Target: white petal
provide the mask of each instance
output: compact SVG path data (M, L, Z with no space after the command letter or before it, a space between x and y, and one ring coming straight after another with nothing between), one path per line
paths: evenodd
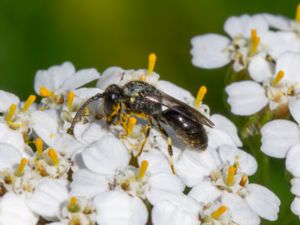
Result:
M249 225L259 225L260 223L260 219L249 207L246 203L240 196L233 194L227 193L225 192L222 197L222 203L229 208L231 215L233 221L238 224Z
M178 160L175 164L176 168L176 172L177 174L187 186L191 187L194 186L202 181L204 177L209 175L213 169L215 169L217 165L214 156L207 150L205 151L185 150L180 156Z
M299 77L300 65L299 63L300 59L300 53L297 54L297 53L286 52L279 57L276 64L276 72L277 74L280 70L284 71L285 75L284 74L283 80L286 80L292 82L298 82L296 83L300 84L300 75Z
M234 16L230 17L225 21L224 28L225 32L229 34L232 37L236 37L241 34L243 38L244 37L249 38L251 34L251 29L256 29L258 36L262 36L267 30L268 32L268 25L264 17L260 15L248 16L250 15L243 15L238 17Z
M194 100L194 98L189 91L186 90L170 82L162 80L160 80L157 84L156 88L169 95L187 104L192 104Z
M189 196L193 198L199 202L203 204L207 204L213 202L219 197L221 196L221 191L214 186L210 181L204 181L197 185L192 188L188 195Z
M147 209L144 204L140 199L135 197L131 197L126 193L122 191L111 191L109 192L105 192L99 195L94 199L94 203L96 208L97 213L96 218L97 223L103 225L145 225L147 221L148 215Z
M68 158L75 152L82 148L84 146L78 142L74 137L66 133L64 134L56 135L53 141L53 145L49 147L53 147L56 151L65 156Z
M48 110L44 111L34 111L31 115L31 119L32 125L34 130L37 134L47 145L51 146L56 134L57 134L59 126L58 121L59 121L58 117L59 119L58 113L54 110Z
M36 224L38 220L38 216L31 211L28 207L25 202L25 196L19 195L10 192L6 194L5 194L1 200L0 201L0 224L3 225L36 225Z
M98 174L93 173L88 170L84 169L83 169L73 173L72 180L73 180L70 186L71 188L71 195L74 196L87 196L85 197L91 198L102 192L108 191L108 181L105 177Z
M266 60L266 55L264 54L257 54L259 55L255 55L251 60L248 67L249 74L252 79L257 82L262 82L267 81L272 77L275 72L275 69L273 65L272 67L272 64Z
M156 204L152 210L152 221L153 225L171 225L169 224L176 225L199 225L199 214L200 208L199 204L197 204L195 200L187 196L183 195L174 196L174 198L169 200L160 201Z
M96 69L82 69L77 72L64 81L60 88L63 90L68 90L75 89L93 81L99 78L100 76L100 75Z
M25 151L25 145L23 137L21 133L15 130L10 129L6 124L2 123L0 123L0 143L3 143L11 145L17 149L21 152L23 156L28 156Z
M27 199L27 203L29 207L32 211L45 218L52 221L58 218L59 213L61 204L68 199L67 182L63 180L45 179L39 183L34 192L32 196Z
M55 66L50 67L48 70L40 70L36 72L34 84L34 89L37 94L40 94L40 87L44 86L45 87L53 91L59 89L65 80L69 78L71 75L75 73L75 69L71 62L66 62L61 65Z
M249 192L245 199L253 211L259 215L261 217L268 220L273 221L277 220L279 211L280 201L279 199L273 192L266 188L260 185L254 184L248 184L247 188Z
M105 135L98 141L92 144L85 149L82 153L83 160L88 169L94 172L101 174L105 174L110 175L114 174L117 170L121 170L125 168L128 164L130 159L130 156L127 150L121 141L117 138L111 135Z
M300 178L293 178L291 181L292 189L291 187L291 192L296 195L299 196L300 196Z
M157 173L159 174L152 175L149 179L148 181L150 186L148 193L146 194L148 199L152 205L154 205L158 202L164 198L164 196L163 196L165 192L172 193L180 193L184 191L185 186L178 177L170 173Z
M235 114L244 116L251 115L259 111L265 106L266 106L268 102L268 99L265 95L265 91L263 87L259 84L255 82L251 81L239 81L241 82L236 82L231 84L227 86L225 90L228 95L228 99L227 100L231 107L231 111Z
M14 147L8 144L0 143L0 170L11 168L16 165L19 164L22 157L22 154Z
M219 148L218 151L222 162L227 164L228 165L234 165L235 162L238 162L239 167L238 167L241 172L246 174L249 175L253 175L256 171L258 166L256 161L255 158L246 152L232 146L224 145Z
M167 158L159 151L155 149L151 149L151 150L147 152L145 150L138 158L139 166L143 160L147 160L148 162L148 167L147 171L152 174L155 174L161 172L171 172L171 170L169 162Z
M209 129L208 133L207 131L208 139L208 146L212 148L213 149L215 149L223 145L227 145L236 146L236 144L233 140L230 135L222 130L215 128L211 128L213 129Z
M288 107L289 105L289 110L292 116L297 122L299 125L300 123L300 97L298 96L294 97L289 98Z
M192 45L192 48L191 53L193 57L192 60L192 64L199 67L209 69L222 67L230 62L229 54L225 50L228 45L229 45L230 41L227 37L221 35L215 34L204 34L206 35L202 35L194 37L191 41Z
M110 85L112 84L116 84L118 85L121 81L124 72L125 72L122 68L118 67L111 67L107 69L102 73L102 74L99 79L96 86L101 89L104 90Z
M294 199L291 205L291 211L296 215L300 216L300 198L298 197L294 198Z
M262 14L265 18L270 27L280 30L284 30L287 31L291 29L290 24L290 19L286 17L279 15L274 15L266 13Z
M85 145L87 145L99 140L101 137L107 134L108 134L108 130L103 126L104 121L99 121L101 122L96 122L83 124L81 123L77 123L74 129L74 135L79 142Z
M269 122L262 127L261 131L262 137L261 141L262 143L261 150L266 154L273 157L280 158L285 158L288 150L295 145L300 141L300 134L298 126L294 123L290 121L286 120L274 120L270 122Z
M213 114L210 119L215 124L214 128L221 130L227 133L232 139L236 145L236 146L241 147L242 145L242 143L239 137L238 138L238 134L236 126L227 118L219 114Z
M8 110L11 105L11 104L15 104L18 105L20 101L19 97L11 93L1 90L0 91L0 112L7 112Z
M293 146L288 152L286 156L286 168L293 176L300 177L300 144L296 144L298 145Z

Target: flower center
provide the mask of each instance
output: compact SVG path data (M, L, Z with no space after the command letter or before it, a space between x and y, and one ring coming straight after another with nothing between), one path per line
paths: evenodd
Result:
M198 91L197 96L195 100L194 106L197 108L201 108L200 107L202 103L202 101L204 97L207 92L207 90L206 86L201 86Z
M77 198L73 196L73 197L70 198L68 206L68 210L73 213L76 212L78 212L80 209L78 202L78 199Z

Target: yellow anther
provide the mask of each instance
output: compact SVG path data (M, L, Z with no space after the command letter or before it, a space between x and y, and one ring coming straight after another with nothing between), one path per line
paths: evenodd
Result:
M280 70L277 74L273 81L272 80L272 85L275 86L277 86L284 76L284 71Z
M8 112L6 116L6 119L7 123L11 123L14 115L16 111L17 107L17 105L15 104L11 104L9 108Z
M156 56L154 53L150 53L152 54L149 54L148 59L148 73L151 75L153 73L156 62L157 57Z
M24 104L22 110L20 111L25 112L29 109L29 108L35 101L36 100L36 96L34 95L30 95Z
M28 160L26 158L22 158L16 171L15 170L15 175L18 176L22 176L24 173L25 166L27 165Z
M71 212L76 212L80 210L78 209L80 209L78 204L78 200L77 198L73 196L73 197L70 198L68 206L68 210Z
M41 87L40 88L40 95L43 97L49 97L53 95L53 92L52 92L44 86L43 86Z
M128 120L126 130L127 128L127 134L130 135L132 134L134 127L137 121L135 117L130 117Z
M248 180L248 176L245 175L243 176L242 177L239 184L241 184L239 185L243 187L247 184Z
M211 212L211 217L216 220L217 219L221 217L228 209L226 206L222 205L223 206L220 206L217 210L212 213Z
M48 155L52 161L52 163L55 167L56 166L59 164L59 160L58 155L56 151L54 149L50 148L48 151Z
M43 151L43 143L42 139L38 138L36 138L34 142L36 147L37 153L40 157L41 156Z
M230 166L228 169L228 171L226 183L228 186L232 186L234 183L234 179L236 172L236 167L234 166Z
M140 78L141 81L145 81L146 80L146 76L143 74Z
M138 177L139 180L142 180L146 173L148 166L148 162L147 160L143 160L141 163L141 164Z
M206 86L201 86L198 91L196 99L194 104L196 108L199 108L201 106L202 102L202 101L204 97L207 92L207 90Z
M258 46L260 42L260 38L257 36L257 32L256 29L252 29L251 32L251 46L250 55L252 56L256 53Z
M296 10L296 19L295 17L296 22L300 23L300 3L299 3Z
M70 91L67 96L67 106L70 111L72 110L74 99L75 95L73 91Z

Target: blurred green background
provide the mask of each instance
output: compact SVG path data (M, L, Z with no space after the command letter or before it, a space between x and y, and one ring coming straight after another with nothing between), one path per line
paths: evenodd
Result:
M208 88L208 93L204 101L211 107L211 111L229 115L223 104L225 68L216 70L203 70L192 66L190 52L190 40L193 36L209 32L224 33L222 29L225 19L230 16L246 13L252 14L262 12L266 12L285 15L293 18L298 1L253 0L249 1L221 0L187 0L183 1L157 0L145 1L113 0L109 1L93 0L53 0L49 1L33 0L22 1L8 0L0 0L0 88L15 93L25 99L33 90L33 80L35 73L38 69L45 69L50 66L60 64L65 61L71 61L78 69L83 68L94 67L101 71L110 66L117 65L126 69L133 68L142 68L147 66L147 57L150 52L155 52L158 57L156 70L162 77L188 89L195 95L199 86L205 84ZM266 177L261 171L252 180L267 186L280 196L283 203L279 221L271 224L300 224L299 219L292 215L289 209L292 197L289 193L290 188L288 175L284 171L284 160L264 159L269 165L270 174Z

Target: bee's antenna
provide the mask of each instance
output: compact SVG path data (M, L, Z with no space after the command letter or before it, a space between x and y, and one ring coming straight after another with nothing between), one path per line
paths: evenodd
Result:
M88 105L93 102L103 97L103 94L101 93L99 93L95 95L90 98L84 103L83 104L78 110L74 118L73 119L70 127L67 131L67 133L71 134L72 136L73 134L74 128L76 124L82 115L83 112Z

